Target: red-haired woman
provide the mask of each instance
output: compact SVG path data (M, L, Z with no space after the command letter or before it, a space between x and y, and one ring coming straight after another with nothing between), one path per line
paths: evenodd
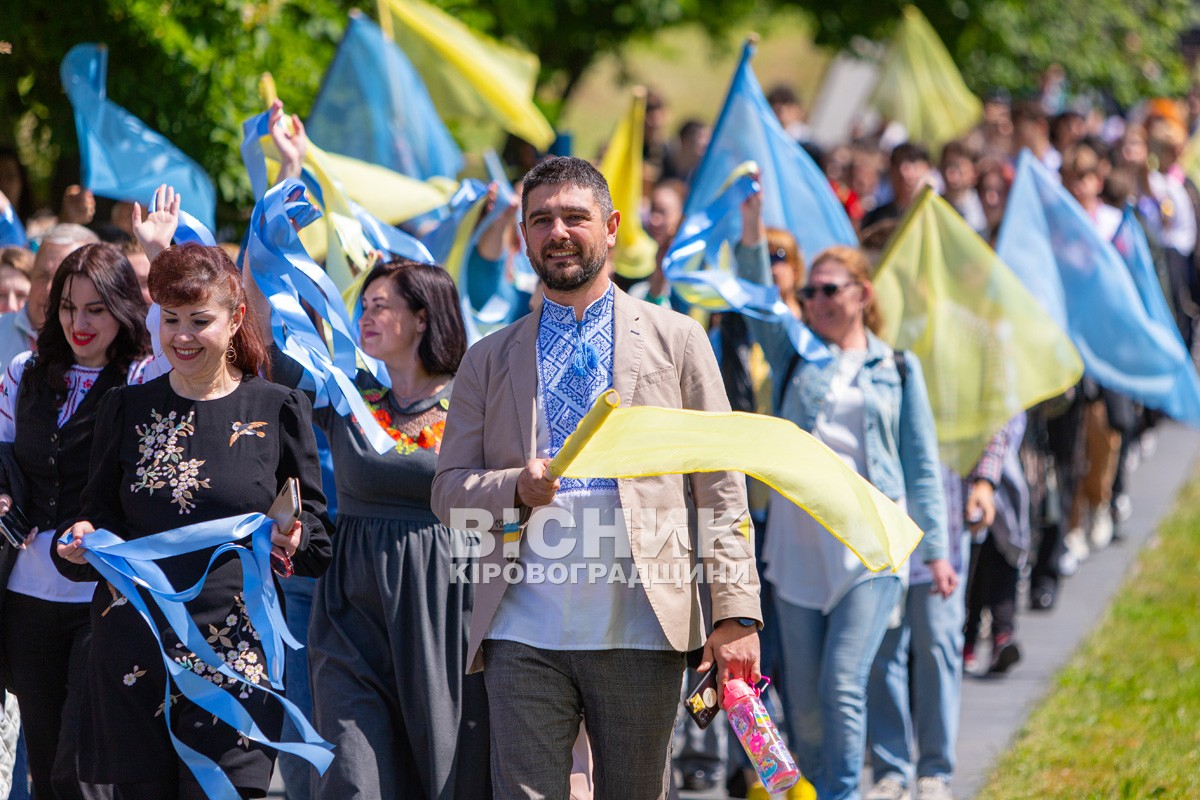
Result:
M73 580L97 580L97 574L84 560L83 535L104 528L128 540L193 524L268 509L287 478L300 478L303 510L292 530L271 532L274 548L291 558L296 574L318 576L327 568L331 551L309 402L303 394L258 377L267 365L267 352L235 266L220 248L186 245L168 249L154 259L149 278L150 294L162 306L161 343L173 371L148 383L111 391L101 403L87 486L71 543L57 546L58 569ZM177 754L162 718L166 674L156 638L128 600L102 581L92 602L93 639L87 674L88 701L81 716L79 771L83 780L116 784L122 800L174 798L198 800L206 795ZM265 681L263 648L247 614L238 559L228 552L217 558L199 596L187 603L189 613L230 667L250 682L233 685L203 663L160 623L166 654L237 696L267 736L277 738L283 721L280 705L252 686ZM175 692L171 693L171 730L184 744L216 762L244 798L266 796L275 756ZM193 585L203 572L212 552L205 550L157 561L177 590Z

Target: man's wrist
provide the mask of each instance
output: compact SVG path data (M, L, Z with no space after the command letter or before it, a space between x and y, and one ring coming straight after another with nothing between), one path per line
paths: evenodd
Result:
M758 620L748 617L728 617L715 622L714 629L725 623L731 623L737 627L747 630L756 632L762 628L762 623Z

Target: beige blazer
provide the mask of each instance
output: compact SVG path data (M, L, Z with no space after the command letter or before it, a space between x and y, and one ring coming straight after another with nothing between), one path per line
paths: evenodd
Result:
M619 499L627 517L634 565L670 579L649 581L646 588L650 604L671 646L682 652L701 647L706 636L692 564L709 565L714 577L709 586L714 620L741 616L761 621L758 575L755 568L744 478L738 473L713 473L618 480ZM474 344L467 352L457 374L432 491L432 509L445 524L464 527L461 515L452 522L452 509L483 509L496 521L491 532L515 515L517 478L527 462L536 457L536 345L540 315L531 314ZM702 327L689 317L632 298L615 290L613 386L620 394L622 406L641 405L714 411L730 410L714 352ZM481 645L507 584L501 577L476 586L468 656L471 673L483 669ZM485 544L481 564L505 565L507 559L496 535L494 548ZM711 509L716 524L689 525L688 498L696 509Z

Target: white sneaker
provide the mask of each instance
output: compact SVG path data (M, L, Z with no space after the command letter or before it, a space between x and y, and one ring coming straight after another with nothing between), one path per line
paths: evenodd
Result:
M1084 527L1078 527L1070 530L1064 537L1064 544L1068 552L1079 562L1083 562L1088 556L1090 552Z
M863 800L910 800L910 792L897 778L889 776L878 781L864 796Z
M949 789L948 784L943 778L933 776L919 778L917 784L917 800L953 800L953 796Z
M1128 495L1124 493L1117 495L1113 503L1115 517L1117 522L1125 522L1131 517L1132 511L1132 504Z
M1091 517L1088 533L1091 545L1098 550L1106 547L1112 542L1114 527L1112 515L1107 508L1095 510Z

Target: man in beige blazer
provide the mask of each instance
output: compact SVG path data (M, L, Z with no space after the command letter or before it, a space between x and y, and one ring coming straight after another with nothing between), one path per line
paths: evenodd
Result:
M719 679L759 679L757 630L762 624L743 477L726 473L623 479L559 479L547 472L548 463L597 396L612 387L626 404L722 411L729 408L712 348L702 328L688 317L631 298L612 285L604 267L620 221L604 178L581 158L554 158L535 167L524 179L522 227L531 262L543 281L543 308L472 346L459 368L433 487L432 508L447 526L487 531L479 560L468 656L472 670L485 669L492 727L492 775L497 798L567 797L572 747L583 719L590 739L596 797L624 800L665 797L669 780L669 747L687 651L703 648L701 670L715 663ZM707 639L698 601L697 571L710 591L714 626Z

